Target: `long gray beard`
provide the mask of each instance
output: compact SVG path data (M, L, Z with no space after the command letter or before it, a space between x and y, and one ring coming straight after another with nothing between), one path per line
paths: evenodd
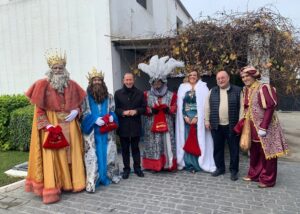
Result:
M51 86L60 93L64 93L64 88L66 88L70 79L69 74L69 72L65 69L64 73L62 74L54 74L52 70L48 71L46 74L47 77L48 75L48 80Z

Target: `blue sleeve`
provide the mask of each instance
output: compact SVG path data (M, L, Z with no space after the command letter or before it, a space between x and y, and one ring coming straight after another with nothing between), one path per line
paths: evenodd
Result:
M88 134L92 131L95 124L95 120L96 121L98 117L94 115L90 114L86 115L82 121L81 126L82 131L84 134Z
M118 120L118 118L116 114L114 113L116 112L109 112L109 114L113 116L113 120L116 124L117 122L117 125L119 125Z

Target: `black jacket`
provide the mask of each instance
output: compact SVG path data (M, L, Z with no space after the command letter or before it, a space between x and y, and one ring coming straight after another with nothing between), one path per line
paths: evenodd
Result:
M228 108L229 124L229 128L231 134L232 132L234 127L238 121L239 120L240 100L240 96L241 88L237 86L230 84L230 88L227 92L228 96ZM210 124L213 130L214 129L218 129L219 121L219 115L220 95L220 89L217 85L211 89L210 100L209 99L210 105Z
M132 90L126 90L126 86L123 86L123 88L116 91L114 96L115 102L115 108L116 106L115 113L117 114L119 122L119 127L117 131L117 134L121 137L136 137L141 136L142 129L141 124L141 115L145 113L146 105L146 103L144 97L143 92L138 89L134 86L133 86ZM137 110L137 115L133 116L123 116L123 111L128 110L129 110L132 109Z

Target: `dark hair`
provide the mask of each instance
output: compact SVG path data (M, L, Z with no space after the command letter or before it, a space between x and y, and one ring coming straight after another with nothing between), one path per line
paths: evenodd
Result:
M91 82L88 86L87 90L89 94L93 97L97 104L98 103L102 103L108 96L108 90L106 85L104 81L103 80L101 84L97 84L95 85Z
M133 76L134 78L134 74L131 72L125 72L123 76L123 80L125 77L125 75L129 74Z

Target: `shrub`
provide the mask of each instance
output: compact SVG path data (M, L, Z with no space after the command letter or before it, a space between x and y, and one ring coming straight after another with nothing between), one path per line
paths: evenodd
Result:
M14 110L11 114L9 128L9 140L7 144L8 150L12 150L29 151L31 132L32 126L33 112L34 110L32 105L30 105L25 107Z
M0 150L7 150L7 145L9 137L9 130L8 128L10 120L10 114L13 110L26 106L30 104L27 98L23 95L3 95L1 96L0 97Z

